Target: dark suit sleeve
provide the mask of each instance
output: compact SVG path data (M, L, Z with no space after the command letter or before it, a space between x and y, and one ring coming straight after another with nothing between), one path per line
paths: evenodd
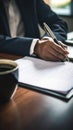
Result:
M39 22L42 28L43 26L43 22L46 22L52 30L57 38L57 39L62 41L63 43L67 37L67 33L68 29L66 22L61 19L56 13L52 11L50 7L46 4L45 4L43 0L37 0L37 8L38 14Z
M19 38L21 37L11 38L6 36L0 35L0 52L8 53L17 55L26 56L26 55L29 56L30 47L33 39L31 38L25 38L23 37Z

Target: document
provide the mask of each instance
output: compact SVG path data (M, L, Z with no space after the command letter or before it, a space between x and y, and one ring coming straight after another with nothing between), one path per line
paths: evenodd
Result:
M58 97L64 99L70 99L72 97L73 91L73 63L69 62L65 61L67 62L57 62L45 61L37 58L31 57L26 57L28 56L24 57L15 61L18 63L19 67L19 85L35 91L37 91L41 93L47 94Z
M68 48L69 53L68 56L71 61L73 61L73 46L67 46Z
M66 39L65 44L73 46L73 30L71 33L70 31L67 35L67 41Z

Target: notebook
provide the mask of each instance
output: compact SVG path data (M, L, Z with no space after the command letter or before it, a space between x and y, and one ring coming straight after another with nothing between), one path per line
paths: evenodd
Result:
M67 62L55 62L45 61L37 58L31 57L26 57L28 56L24 57L15 61L18 63L19 67L19 85L22 87L36 91L40 92L40 93L49 95L57 97L61 99L68 100L72 97L73 93L73 63L69 62L65 61Z

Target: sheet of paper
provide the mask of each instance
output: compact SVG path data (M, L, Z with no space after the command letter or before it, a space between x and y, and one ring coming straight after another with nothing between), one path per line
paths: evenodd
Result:
M69 55L67 56L72 59L73 59L73 46L68 46Z
M73 31L68 33L67 34L67 38L68 40L73 38Z
M67 92L65 91L69 91L72 87L73 89L73 63L67 62L51 62L42 60L35 58L27 57L25 57L16 61L18 63L19 67L19 82L20 82L36 86L42 88L53 90L59 91L65 93Z

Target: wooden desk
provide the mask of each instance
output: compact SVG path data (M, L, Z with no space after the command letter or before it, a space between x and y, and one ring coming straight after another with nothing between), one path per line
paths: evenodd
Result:
M16 92L12 100L5 104L0 104L0 130L73 130L73 100L72 98L69 102L65 102L59 99L48 96L35 92L25 89L19 87ZM17 56L16 58L16 56L0 54L0 58L15 59L20 58Z

